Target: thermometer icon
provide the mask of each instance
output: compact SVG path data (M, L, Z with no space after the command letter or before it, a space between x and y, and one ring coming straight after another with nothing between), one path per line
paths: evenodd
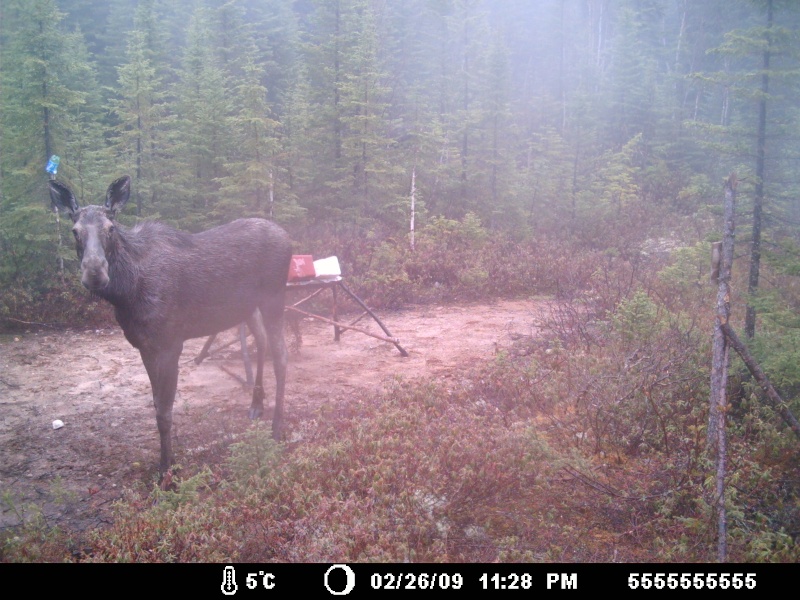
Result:
M235 571L233 566L225 566L223 573L223 581L221 587L222 593L226 595L233 595L237 592L238 587L235 581Z

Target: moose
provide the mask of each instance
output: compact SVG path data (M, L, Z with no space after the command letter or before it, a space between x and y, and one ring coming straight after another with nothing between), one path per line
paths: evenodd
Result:
M156 221L144 221L129 229L116 221L117 213L123 209L130 196L131 178L124 175L108 187L105 204L79 207L71 188L56 180L49 181L52 204L68 211L74 224L72 229L84 287L113 305L115 316L129 343L139 351L151 383L161 450L159 468L162 485L173 461L171 433L173 405L176 392L180 357L184 341L217 333L245 321L257 340L257 369L249 416L257 420L264 412L263 368L268 339L276 381L275 404L271 434L276 441L282 436L287 354L283 333L285 293L291 253L289 234L273 222L259 218L240 219L196 234L182 232Z

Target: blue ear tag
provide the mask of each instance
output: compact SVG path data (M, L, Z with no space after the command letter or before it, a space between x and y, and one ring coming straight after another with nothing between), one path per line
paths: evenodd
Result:
M57 171L60 161L60 157L57 155L52 155L49 160L46 166L45 171L50 174L55 175Z

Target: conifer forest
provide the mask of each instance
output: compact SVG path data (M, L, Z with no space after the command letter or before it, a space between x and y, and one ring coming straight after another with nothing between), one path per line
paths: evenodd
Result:
M39 504L12 486L30 467L16 430L0 417L0 451L9 457L0 467L0 561L403 562L798 562L800 558L800 99L800 2L780 0L0 0L0 415L27 386L25 375L11 375L16 343L117 327L110 307L82 287L69 216L52 205L47 182L55 177L73 189L79 204L102 204L111 181L130 175L130 200L118 220L126 226L154 219L195 233L245 216L270 218L289 232L295 254L338 257L347 284L392 326L412 311L428 314L458 306L478 317L507 301L540 307L535 326L513 335L498 329L494 352L445 376L406 377L387 370L382 390L356 387L299 409L290 354L286 439L279 443L244 419L244 400L236 397L237 435L207 434L221 446L209 455L177 454L181 469L170 491L155 486L157 443L149 438L119 487L114 512L98 526L70 528L70 505L91 504L93 485L71 485L68 474L43 475L38 485L63 503ZM142 433L155 433L149 389L139 393ZM464 324L443 333L454 345ZM79 357L63 368L85 368Z

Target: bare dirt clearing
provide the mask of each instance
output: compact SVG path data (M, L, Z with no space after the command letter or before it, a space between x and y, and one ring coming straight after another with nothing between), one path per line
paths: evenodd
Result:
M151 486L155 480L159 446L149 381L137 351L129 345L118 328L85 332L33 333L0 337L0 528L7 532L39 508L49 524L79 531L110 522L112 502L120 497L124 487ZM338 343L333 340L332 326L308 319L302 320L302 346L299 353L290 353L286 407L288 439L296 439L317 406L358 390L380 390L388 379L398 376L408 379L419 377L454 378L514 344L519 336L536 336L552 305L543 300L516 300L491 304L435 305L379 314L410 355L404 359L393 345L355 332L346 332ZM238 343L215 353L199 366L193 363L205 340L187 341L181 361L173 429L176 464L193 467L220 462L235 435L252 425L246 416L251 397L239 380L244 374ZM270 403L274 393L271 367L264 378ZM234 338L234 331L219 336L214 348ZM381 334L375 322L359 326ZM270 426L271 416L269 408L260 426ZM52 423L58 418L65 426L54 431Z

